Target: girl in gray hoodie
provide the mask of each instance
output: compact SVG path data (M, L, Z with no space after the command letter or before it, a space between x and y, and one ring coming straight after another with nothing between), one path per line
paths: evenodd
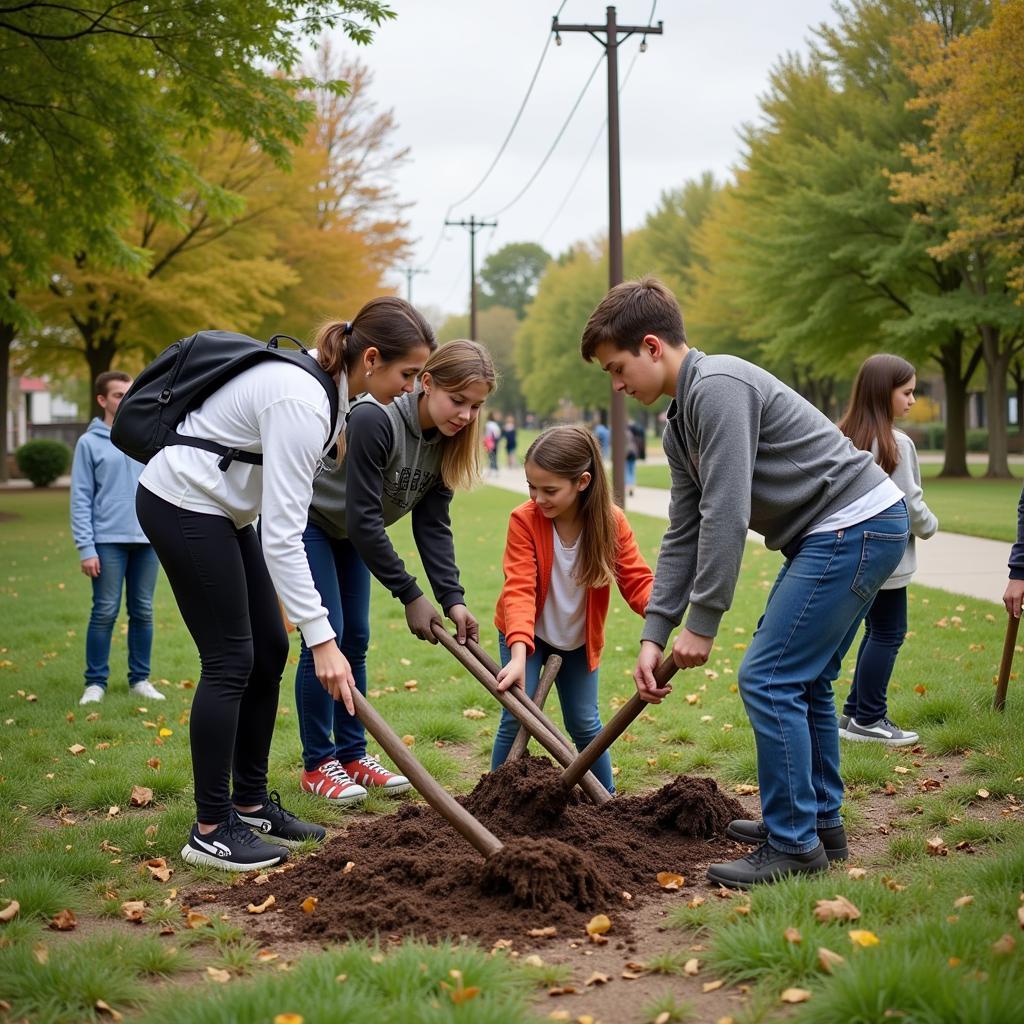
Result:
M405 607L407 623L414 636L435 643L431 627L442 618L396 552L384 528L411 513L413 535L436 601L455 625L459 641L479 638L478 622L466 606L455 555L448 509L455 489L471 486L479 476L480 410L497 383L488 350L476 342L463 340L446 343L428 358L415 389L384 406L367 396L354 404L349 420L347 453L342 467L317 479L303 539L312 576L360 691L365 695L371 572ZM353 803L365 798L369 786L390 796L410 789L409 780L388 770L367 752L363 724L319 685L309 652L303 642L296 677L296 700L303 751L302 789L333 803Z

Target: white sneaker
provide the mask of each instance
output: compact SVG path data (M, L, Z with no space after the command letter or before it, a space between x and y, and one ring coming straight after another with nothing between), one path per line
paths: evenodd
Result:
M93 703L98 703L103 701L105 694L105 687L93 684L86 686L79 703L81 705Z
M130 686L130 693L135 696L145 698L151 700L166 700L165 695L158 691L149 680L145 680Z

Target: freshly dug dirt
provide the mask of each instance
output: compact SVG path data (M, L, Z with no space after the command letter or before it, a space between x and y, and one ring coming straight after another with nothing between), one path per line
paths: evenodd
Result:
M526 757L486 775L461 803L507 845L487 862L430 807L409 804L389 816L361 822L291 869L273 875L262 885L247 880L230 892L230 901L241 910L273 893L276 899L274 923L262 916L258 924L304 939L342 940L372 936L471 937L485 944L538 927L557 926L560 934L577 933L594 912L615 913L617 937L628 938L628 924L618 916L627 913L645 896L660 892L655 875L664 870L688 876L694 867L735 856L735 846L720 836L730 819L746 816L740 804L721 792L713 780L683 776L645 797L620 797L599 808L575 793L555 816L543 796L557 789L560 771L547 759ZM300 904L310 895L319 901L311 914L303 911Z

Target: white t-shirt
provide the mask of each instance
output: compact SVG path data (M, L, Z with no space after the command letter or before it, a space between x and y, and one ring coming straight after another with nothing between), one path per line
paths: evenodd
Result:
M552 523L553 545L553 560L547 595L535 627L535 634L552 646L565 651L572 651L584 645L586 626L586 590L577 583L574 573L579 551L579 537L572 546L565 547Z
M310 374L295 366L266 360L240 374L208 397L201 406L187 415L177 432L207 439L244 451L263 454L262 467L234 461L222 472L217 454L184 445L165 446L146 466L139 483L168 503L199 513L226 516L239 530L261 517L262 546L269 573L290 620L299 627L308 647L335 637L311 575L301 537L307 521L314 477L328 439L336 438L347 418L348 388L344 375L341 380L338 423L330 424L330 404L323 386Z
M904 492L889 478L887 478L864 495L833 513L825 519L815 524L805 532L804 536L826 532L837 531L863 522L888 508L904 497Z

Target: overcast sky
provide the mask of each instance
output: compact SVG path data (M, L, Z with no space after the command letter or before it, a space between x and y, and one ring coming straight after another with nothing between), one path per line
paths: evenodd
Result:
M398 19L382 27L371 47L358 52L374 71L372 94L380 107L393 109L399 124L398 142L411 147L411 161L395 176L401 196L413 204L408 212L416 248L414 266L427 270L413 280L413 302L460 313L468 309L468 232L461 228L441 229L447 211L480 181L508 132L538 62L561 0L392 0ZM708 169L724 179L739 155L739 126L758 117L758 97L766 88L770 67L786 52L806 52L810 27L834 18L829 0L657 0L654 22L664 21L664 35L649 37L647 51L640 54L638 36L619 46L623 229L638 227L663 192ZM607 233L607 139L602 131L607 105L606 73L603 61L562 139L538 179L517 203L497 217L498 227L477 234L477 269L485 256L511 241L539 241L554 255L575 241ZM531 98L507 149L482 189L450 211L449 219L489 218L512 200L535 173L604 49L586 33L563 34L561 47L549 46ZM563 23L604 23L606 3L601 0L565 0L560 18ZM617 14L620 24L648 24L652 0L619 0ZM570 189L599 133L601 138L575 187ZM405 295L405 277L393 279Z

